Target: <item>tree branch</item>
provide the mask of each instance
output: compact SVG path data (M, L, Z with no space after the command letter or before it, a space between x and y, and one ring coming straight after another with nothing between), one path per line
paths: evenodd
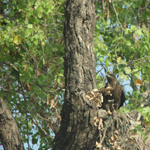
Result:
M35 84L42 89L45 93L47 93L51 94L64 89L63 87L61 88L59 88L53 91L47 91L43 88L44 87L39 84Z

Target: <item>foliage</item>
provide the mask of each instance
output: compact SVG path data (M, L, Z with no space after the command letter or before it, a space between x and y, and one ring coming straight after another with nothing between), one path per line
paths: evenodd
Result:
M135 1L131 0L125 1L102 1L104 0L96 2L96 14L97 22L95 30L95 50L99 67L97 79L101 76L101 72L111 71L119 75L120 79L125 81L129 81L133 91L128 91L126 95L127 102L127 106L125 108L121 108L121 112L130 112L131 110L138 109L145 118L145 125L150 122L149 117L148 108L140 108L141 104L145 101L149 101L148 89L150 76L149 72L150 60L149 62L150 54L150 50L149 52L150 44L149 38L150 34L150 27L148 23L150 12L149 8L150 6L150 2L146 1ZM145 91L147 95L146 98L143 96ZM104 84L99 85L101 88Z
M63 33L64 7L64 0L55 1L51 0L40 1L38 0L27 1L27 0L22 1L16 0L11 1L3 1L2 6L2 11L5 13L0 15L1 19L0 28L0 49L1 71L0 76L1 94L2 96L8 104L17 122L25 142L29 143L29 139L34 144L39 144L40 149L43 149L46 144L46 148L51 147L49 143L52 141L54 135L51 126L52 122L56 122L59 121L59 111L61 107L63 96L64 79L63 74L63 60L64 52Z
M50 148L55 131L54 126L59 125L60 121L60 111L63 100L64 86L63 64L64 50L63 33L64 11L64 0L33 0L29 1L25 0L21 1L20 0L6 1L2 0L1 5L2 3L0 18L0 70L0 81L1 95L7 103L17 122L24 141L28 143L32 141L30 145L38 144L40 149ZM97 61L97 72L98 88L103 87L105 82L105 72L111 71L119 75L121 81L123 80L130 81L130 86L133 88L133 92L131 91L126 94L126 97L128 105L123 111L128 112L134 109L139 109L146 119L146 121L149 121L149 115L145 109L140 109L140 104L144 101L141 93L147 90L145 83L149 83L150 75L150 50L150 43L149 39L150 35L150 27L148 23L150 14L150 2L146 1L138 1L128 0L126 1L96 0L96 19L97 21L95 29L95 45L94 49L96 53ZM141 78L143 84L140 88L134 83L139 78ZM149 97L145 100L149 101Z
M101 64L102 67L105 66L106 70L113 68L113 72L118 73L121 78L129 80L131 72L137 79L139 76L139 71L142 75L141 78L148 81L149 77L148 69L150 64L149 61L149 44L150 46L149 39L149 34L147 26L143 19L148 20L148 15L150 12L147 7L150 3L148 1L145 5L145 1L138 1L134 2L131 0L125 2L123 1L116 1L108 2L108 1L101 3L97 3L97 19L95 45L95 49L97 58ZM146 8L141 13L141 9L145 6ZM140 18L138 18L139 13L140 11Z

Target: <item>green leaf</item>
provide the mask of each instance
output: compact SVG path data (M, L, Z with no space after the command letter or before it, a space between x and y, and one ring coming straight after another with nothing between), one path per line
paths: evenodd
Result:
M23 39L17 35L16 37L15 35L13 42L18 45L21 44Z
M32 144L37 144L38 139L34 138L32 138Z
M140 30L136 30L135 33L139 36L143 35L142 34L141 30L139 29Z
M143 107L139 107L138 106L137 111L141 113L143 111Z
M145 50L149 50L148 46L145 44L144 46Z
M42 18L42 13L39 13L37 14L39 18Z
M133 73L138 79L139 77L139 72L135 72Z
M125 34L129 34L131 29L127 28L125 30Z
M129 40L128 42L127 40L126 45L131 46L131 42Z
M124 69L126 65L122 64L118 64L117 67L119 70Z
M27 78L27 76L26 75L22 75L21 77L20 75L20 79L23 83Z
M100 27L97 23L96 25L96 28L99 29L100 29Z
M14 77L15 79L19 79L19 72L16 70L14 68L10 75Z
M130 27L132 31L136 30L138 28L134 25L130 25L132 26Z
M104 62L104 57L101 56L99 60L101 64L102 63Z
M32 24L28 24L27 27L29 28L33 28L33 25Z
M126 74L130 74L131 73L131 69L127 67L124 68L124 69L126 73Z
M109 60L110 59L106 58L105 63L106 67L109 66Z
M133 68L132 73L138 72L139 70L138 69L134 69Z
M126 62L120 57L117 58L117 62L118 64L122 64L126 65Z
M42 75L37 78L36 79L39 84L42 84L43 82L43 76Z
M58 77L57 82L59 85L61 82L61 77Z
M33 67L29 66L28 65L28 69L32 72L33 71Z
M11 16L14 16L15 12L13 10L9 12L10 17Z

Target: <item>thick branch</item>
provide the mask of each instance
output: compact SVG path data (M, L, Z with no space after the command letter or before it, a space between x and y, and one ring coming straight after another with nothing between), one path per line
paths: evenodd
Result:
M5 103L0 96L0 136L2 144L5 150L24 150L22 139L21 135L20 134L16 123L10 111Z

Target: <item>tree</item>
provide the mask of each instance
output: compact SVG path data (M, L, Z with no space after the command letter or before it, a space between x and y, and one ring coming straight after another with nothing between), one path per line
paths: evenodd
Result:
M91 1L85 0L81 1L79 0L73 1L68 0L66 3L65 12L64 36L65 42L65 54L64 65L65 73L64 71L65 79L65 90L64 103L62 108L61 117L62 117L61 126L59 131L56 135L54 142L56 142L53 149L55 150L60 149L72 150L79 149L92 149L98 135L97 128L92 126L92 121L95 116L97 116L97 109L95 104L88 102L82 97L90 90L96 87L96 74L95 70L96 64L95 54L93 50L94 46L94 39L95 17L95 4L94 6L95 1Z
M95 7L93 1L67 1L66 5L63 0L42 0L28 1L12 0L6 1L4 0L0 2L0 66L0 87L1 96L7 105L16 121L24 143L26 143L28 149L35 149L33 145L39 144L39 149L47 149L52 147L52 141L56 133L54 148L56 149L64 143L66 143L65 147L69 147L73 142L68 143L64 141L59 146L60 140L60 134L64 135L66 131L69 131L66 138L71 136L76 131L75 137L78 141L74 140L75 146L80 147L86 147L90 148L95 145L97 134L97 127L91 126L91 122L94 116L97 116L97 110L96 103L88 100L84 99L85 94L90 90L97 87L98 89L104 87L105 83L105 72L109 71L116 73L120 82L127 80L133 90L130 91L125 87L127 106L119 110L126 113L136 109L142 114L144 120L143 125L147 127L136 126L133 130L134 134L139 134L145 136L150 132L149 126L150 118L149 107L145 107L149 102L149 54L150 56L149 48L150 44L149 39L149 27L150 1L135 1L131 0L125 1L96 0ZM65 11L65 18L64 39L63 35L64 11ZM77 123L72 121L77 116L73 114L81 114L77 118ZM86 145L82 144L84 137L90 137L83 141ZM76 53L69 53L73 48ZM93 47L96 55L96 60L94 57ZM59 115L62 108L62 118ZM60 129L60 120L62 119L62 125ZM95 72L95 61L96 63L96 75ZM77 128L72 125L78 124ZM71 59L74 63L70 65ZM94 34L94 24L96 25ZM64 40L65 42L65 52L64 49ZM94 15L94 7L96 13ZM84 121L80 120L82 117ZM91 132L87 133L89 129Z

